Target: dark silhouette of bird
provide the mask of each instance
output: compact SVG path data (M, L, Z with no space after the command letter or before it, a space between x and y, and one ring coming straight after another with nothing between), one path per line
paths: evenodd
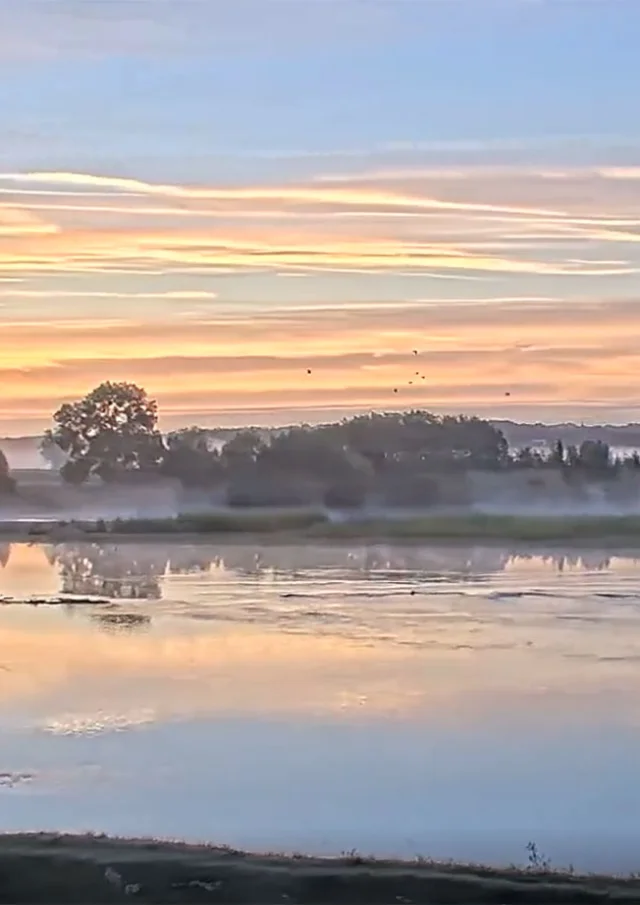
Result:
M307 374L311 375L310 374L312 373L312 370L311 369L307 369Z
M398 393L398 389L396 388L394 388L393 391L394 393Z
M417 356L418 354L418 350L414 349L413 352L413 354Z
M510 397L511 395L511 394L508 390L506 393L505 391L505 396Z

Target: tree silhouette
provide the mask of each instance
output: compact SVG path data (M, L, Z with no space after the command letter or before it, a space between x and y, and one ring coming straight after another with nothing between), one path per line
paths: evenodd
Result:
M14 480L11 476L8 461L4 453L0 448L0 493L13 493L15 489L16 485Z
M54 415L55 429L46 433L43 445L55 445L69 457L61 469L62 478L72 483L81 483L94 474L106 481L115 479L124 472L156 467L163 457L162 437L157 428L157 404L147 396L145 390L131 383L104 382L81 400L63 405Z

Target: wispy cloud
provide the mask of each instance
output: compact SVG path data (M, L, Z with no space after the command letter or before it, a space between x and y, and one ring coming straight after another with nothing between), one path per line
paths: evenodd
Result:
M640 331L637 299L626 280L640 272L640 181L607 176L602 169L457 168L366 174L247 186L167 183L86 173L4 173L0 177L6 203L0 203L0 281L3 307L0 349L3 382L15 388L0 414L7 421L19 412L42 421L64 399L75 397L106 378L139 380L158 398L169 419L194 410L212 419L230 412L356 409L396 405L520 407L600 404L623 410L635 404L632 375L640 364L632 337ZM366 289L381 280L404 280L415 280L414 300L392 293L387 301L367 301ZM339 293L351 281L362 287L360 302ZM335 280L322 301L318 280ZM275 281L275 275L303 275L308 280Z
M636 300L540 299L533 298L474 303L403 305L353 309L327 306L324 310L217 316L183 321L76 320L47 322L5 321L0 337L1 379L14 390L1 406L0 418L21 412L28 418L39 418L41 427L63 399L74 399L102 379L132 379L141 382L157 398L167 419L196 409L214 421L218 413L243 412L280 407L281 412L330 408L359 409L413 405L457 408L471 406L516 407L521 413L538 404L583 406L598 403L624 408L635 406L634 375L640 363L634 335L640 331L640 315Z
M0 0L0 20L4 23L0 39L0 60L15 63L63 58L69 60L103 59L112 56L154 59L205 57L210 54L267 53L266 46L283 50L302 44L316 48L329 41L332 46L350 46L375 42L387 43L392 37L407 34L415 17L410 7L420 16L420 6L394 0L378 0L365 6L358 0L236 0L232 3L203 0L78 0L26 0L17 6L10 0Z
M217 299L217 293L199 290L195 291L135 292L120 292L93 290L82 291L46 289L42 290L25 289L12 288L6 289L0 288L0 297L31 299L122 299L134 301L144 300L201 301L211 301Z
M636 197L615 190L617 183L592 172L574 174L518 171L471 171L464 172L408 174L401 192L396 188L397 174L386 184L380 173L373 187L360 177L334 185L329 181L279 185L233 186L162 184L122 177L60 172L0 173L0 184L18 186L0 211L6 239L0 247L0 273L11 275L69 273L257 272L411 273L440 276L483 274L548 276L621 276L639 272L638 254L628 248L640 242L640 222ZM31 193L61 185L75 198L72 204L55 196L21 195L23 185ZM82 194L88 188L111 192L104 204L97 205ZM627 248L623 255L603 255L601 250L605 243ZM589 187L591 203L585 210L584 187Z

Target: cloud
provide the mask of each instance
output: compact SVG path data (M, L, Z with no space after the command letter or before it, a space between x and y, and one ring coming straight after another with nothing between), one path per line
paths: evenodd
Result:
M82 273L278 272L313 273L416 273L438 278L519 275L588 277L633 275L640 269L638 253L629 249L640 242L639 192L591 170L549 173L529 168L475 168L407 173L398 190L398 172L386 181L382 172L371 182L364 173L332 183L328 178L298 184L239 186L161 184L127 177L65 172L3 173L0 178L10 202L0 208L8 233L0 248L0 274L22 277L29 274ZM625 254L602 254L604 244L619 246ZM87 189L106 195L99 205L85 195ZM59 190L64 196L38 194Z
M5 322L0 337L1 380L13 389L0 405L0 420L20 415L44 425L62 401L77 398L104 379L136 380L148 388L168 420L196 410L214 421L219 414L280 408L285 421L287 411L382 408L406 406L461 408L472 406L503 408L507 391L512 406L604 404L621 407L635 406L636 390L633 376L640 365L640 355L632 338L640 331L640 307L634 298L599 301L517 299L348 309L336 305L323 309L215 316L198 320L119 321Z
M500 7L500 0L379 0L364 3L359 0L234 0L230 2L215 0L26 0L18 4L11 0L0 0L0 59L10 63L61 58L75 60L121 56L142 58L195 57L214 54L221 56L250 52L257 54L297 52L304 46L346 46L350 49L360 44L384 43L415 33L416 28L437 28L440 22L465 14L488 13Z
M2 205L0 209L0 240L6 237L31 236L33 235L40 236L59 232L58 227L53 224L44 222L28 210Z
M0 181L26 182L32 184L90 186L108 188L123 194L133 193L193 200L224 201L258 201L295 202L349 206L355 204L362 206L454 211L537 215L551 217L561 217L563 211L544 209L511 207L487 204L462 203L381 191L352 191L312 186L216 187L196 187L153 183L130 178L62 172L31 172L27 173L0 173Z
M217 293L199 290L195 291L182 290L178 291L140 292L120 292L93 290L82 291L45 289L46 290L19 289L15 288L5 289L0 288L0 297L4 297L28 299L121 299L136 301L142 300L211 301L217 299Z
M332 184L324 179L251 186L162 184L125 176L73 173L5 173L0 179L6 203L0 205L0 280L19 280L0 285L0 358L4 385L13 387L0 417L46 418L64 399L74 398L106 378L135 379L149 387L170 419L188 411L222 415L231 411L334 410L401 405L503 407L506 389L519 407L601 404L624 409L634 404L632 375L639 364L630 338L640 330L636 289L640 263L640 181L607 178L594 169L481 168L452 169L371 175L364 172ZM411 349L421 347L420 364L412 366ZM304 281L274 279L280 275L308 276Z

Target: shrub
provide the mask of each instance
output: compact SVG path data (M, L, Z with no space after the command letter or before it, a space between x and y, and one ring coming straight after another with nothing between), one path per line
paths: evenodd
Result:
M4 452L0 449L0 493L6 494L15 492L16 486L16 482L11 476L8 462Z

